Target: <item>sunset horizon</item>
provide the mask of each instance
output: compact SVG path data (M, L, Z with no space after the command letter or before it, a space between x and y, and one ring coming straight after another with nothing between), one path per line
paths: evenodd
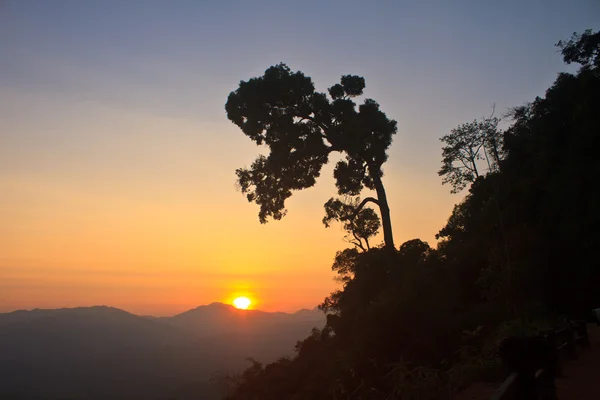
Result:
M583 400L598 398L598 388L589 386L600 332L600 270L597 260L600 193L597 184L600 113L600 2L596 0L418 1L369 2L350 0L283 2L157 0L8 0L0 1L0 372L0 400L75 400L422 399L487 400L511 394L525 398L563 398L565 387L582 388Z
M235 169L250 166L258 150L226 117L223 106L239 80L262 74L267 67L281 61L313 77L318 90L324 90L348 72L366 77L365 96L377 99L385 113L399 122L384 172L396 244L418 237L436 247L435 234L442 228L454 206L464 195L452 195L439 179L440 137L456 124L491 114L494 103L497 115L544 90L563 66L552 44L573 31L588 14L573 15L573 20L544 22L544 29L554 31L522 41L511 57L516 65L534 59L532 66L503 74L493 68L494 57L486 40L467 42L446 58L451 67L433 70L415 68L411 62L390 53L386 62L375 57L358 58L335 48L343 40L330 31L331 55L316 45L316 52L290 53L285 40L277 41L246 62L236 63L231 54L189 35L190 31L222 33L244 55L252 44L267 39L268 32L258 32L236 41L210 20L233 11L243 28L250 22L241 16L252 10L244 5L238 10L193 8L183 15L176 8L166 13L158 6L148 6L146 13L136 14L135 9L125 6L109 31L96 16L110 13L110 7L92 6L54 7L40 3L33 7L9 5L3 7L3 49L7 63L0 74L0 183L4 196L0 213L0 312L23 308L72 306L107 302L137 312L166 314L215 300L227 301L233 293L247 291L258 299L256 306L269 311L288 311L316 305L338 287L331 268L335 253L349 246L338 223L327 229L322 225L323 205L335 192L333 169L337 156L332 156L314 187L294 194L286 203L288 214L282 220L259 224L256 205L247 202L236 187ZM397 25L391 17L400 9L367 7L365 18L383 18L380 27L381 41L392 43L411 32L425 32L411 24ZM428 33L430 38L459 21L461 16L415 8L408 12L439 23L439 31ZM444 43L431 42L432 50L425 52L417 44L398 42L401 49L418 53L424 62L435 59L436 52L444 52ZM458 69L470 45L489 55L492 60ZM456 37L465 39L479 24L470 21L455 32ZM500 32L508 15L500 13L492 25ZM511 35L497 39L499 47L512 43ZM296 15L296 11L283 7L273 13ZM128 34L129 45L116 39L119 32ZM512 21L523 31L528 18ZM288 24L290 37L302 27ZM349 7L348 16L358 15L359 7ZM158 37L152 26L161 26L164 32ZM126 50L130 44L138 50L135 56ZM425 118L428 109L435 113L436 119ZM373 239L376 245L384 240L381 233ZM460 83L475 77L476 82L467 86ZM180 37L176 46L170 45L173 36ZM322 17L334 12L325 6ZM374 38L361 38L362 46ZM533 80L530 72L539 67ZM124 23L129 18L137 24Z
M26 311L26 312L35 311L69 310L76 309L110 308L120 310L134 315L146 317L173 317L189 311L195 310L201 308L215 306L227 306L228 308L238 310L242 312L246 311L251 312L253 311L269 313L277 313L294 314L303 311L316 311L319 306L299 308L295 310L287 311L276 310L268 311L256 308L254 306L246 308L238 307L234 304L221 301L215 301L204 304L200 304L179 310L173 313L155 314L140 312L135 312L131 310L114 305L108 304L97 304L73 306L46 308L37 307L25 309L24 308L5 311L0 312L0 313L10 313Z

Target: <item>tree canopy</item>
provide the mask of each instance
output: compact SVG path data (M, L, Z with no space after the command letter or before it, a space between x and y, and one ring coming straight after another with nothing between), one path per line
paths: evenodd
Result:
M488 173L497 169L501 158L501 136L497 126L499 122L498 118L489 117L482 120L476 120L462 124L440 139L445 144L442 150L442 166L438 173L443 179L443 184L451 184L453 193L458 193L483 174L478 165L479 160L485 161L484 167Z
M561 73L543 96L511 110L508 129L500 132L492 120L494 136L499 144L496 166L483 173L467 170L450 183L464 186L468 191L437 235L439 241L437 249L418 239L409 240L392 252L376 247L361 251L359 246L337 252L332 268L342 286L325 299L320 307L327 315L327 325L297 344L295 357L263 366L254 364L236 382L228 399L275 399L292 400L308 398L359 399L444 399L473 380L495 381L502 378L495 359L499 341L507 336L539 333L543 329L559 325L566 317L587 318L600 304L600 271L597 260L600 237L597 227L600 223L600 190L595 183L600 172L600 159L596 154L600 145L600 77L598 62L600 51L600 34L588 31L565 42L559 42L565 62L576 62L582 65L576 74ZM479 151L485 161L485 130L478 120L458 127L444 143L459 152L444 153L442 157L467 155L466 162L475 162ZM331 202L330 212L332 219L347 212L342 203Z
M333 220L343 222L343 228L347 231L346 240L363 251L366 251L370 249L369 239L377 234L381 225L378 217L372 209L359 206L363 203L358 196L345 202L340 199L331 198L325 205L326 214L322 221L327 228Z
M365 79L358 76L344 75L339 83L328 89L329 95L315 91L313 81L301 72L294 72L283 63L267 69L263 76L240 82L238 89L230 93L225 107L228 118L258 145L266 145L269 149L268 156L260 155L249 168L241 168L236 171L240 188L250 202L255 202L260 206L259 219L261 223L267 222L268 218L280 219L286 214L285 201L291 196L293 191L312 187L333 152L341 153L345 158L336 164L334 174L338 194L342 196L358 196L364 188L376 191L377 198L368 197L366 202L358 204L351 218L359 216L360 209L369 201L377 205L381 214L385 244L394 247L389 207L382 180L383 172L382 166L387 159L387 151L397 130L396 121L389 119L374 100L366 99L358 108L353 99L363 94Z

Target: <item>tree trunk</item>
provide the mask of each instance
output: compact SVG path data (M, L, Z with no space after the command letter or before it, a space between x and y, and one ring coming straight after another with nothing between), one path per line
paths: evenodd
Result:
M375 187L377 195L382 222L384 238L385 247L395 249L391 223L390 212L388 204L385 190L382 182L377 170L373 170L371 174Z
M500 165L500 157L498 149L497 142L495 137L492 137L492 145L493 155L495 159L497 169L498 169L499 172L501 170Z

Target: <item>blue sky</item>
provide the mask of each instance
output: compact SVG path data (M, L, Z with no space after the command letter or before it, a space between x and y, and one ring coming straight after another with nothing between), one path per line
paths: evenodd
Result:
M281 61L312 76L321 90L332 85L342 73L360 74L367 78L368 95L376 99L399 123L401 140L409 140L408 146L395 146L393 152L400 152L402 160L424 167L437 158L431 144L454 124L488 113L491 103L496 102L500 110L524 102L541 93L563 67L553 44L573 32L599 25L600 5L595 1L470 1L358 2L354 1L307 2L231 1L215 2L187 1L7 1L0 8L0 46L3 61L0 70L1 88L30 93L47 93L59 99L103 102L127 108L220 124L224 123L223 102L239 80L260 74L268 66ZM429 154L423 161L413 145Z

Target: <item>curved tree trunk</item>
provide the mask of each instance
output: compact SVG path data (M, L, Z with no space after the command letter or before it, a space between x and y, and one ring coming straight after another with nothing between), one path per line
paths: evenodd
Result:
M392 228L390 213L390 209L389 208L385 190L381 178L377 173L373 173L372 176L374 183L378 199L380 212L382 221L383 230L385 247L395 249Z

